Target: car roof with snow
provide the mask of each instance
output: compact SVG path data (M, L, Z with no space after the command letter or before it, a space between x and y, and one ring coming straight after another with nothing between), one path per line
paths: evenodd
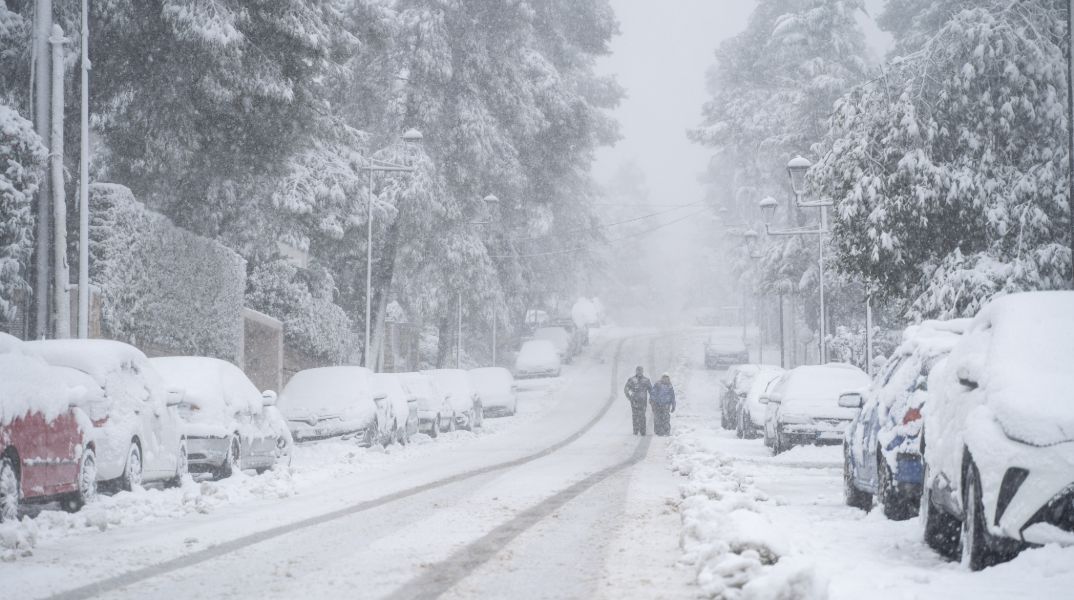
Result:
M228 416L242 412L255 413L259 411L262 403L260 392L238 367L227 361L218 358L179 356L177 357L163 357L150 359L150 363L169 385L182 388L184 392L183 402L204 410L224 413Z
M296 373L287 383L279 397L277 405L280 411L288 418L302 418L313 415L336 414L346 412L363 412L373 409L370 377L371 373L369 369L358 366L333 366L308 369Z
M41 357L49 364L73 368L88 374L96 380L100 385L104 385L110 375L124 365L129 365L139 372L145 371L144 367L148 365L148 359L140 350L126 343L110 340L84 339L69 339L67 340L44 340L24 342L26 350Z

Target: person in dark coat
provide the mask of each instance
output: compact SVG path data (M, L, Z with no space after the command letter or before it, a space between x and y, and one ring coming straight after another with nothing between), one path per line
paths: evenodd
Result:
M652 405L654 417L654 433L659 436L670 436L670 413L674 413L676 405L674 388L671 383L669 374L664 373L661 378L652 388L650 395L650 401Z
M652 383L644 374L643 367L637 366L635 375L627 380L624 390L631 405L633 416L633 435L646 435L646 404L653 387Z

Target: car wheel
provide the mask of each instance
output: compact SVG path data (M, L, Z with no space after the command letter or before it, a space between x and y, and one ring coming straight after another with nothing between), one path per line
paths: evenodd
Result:
M432 438L437 438L439 434L441 426L441 421L439 413L434 422L429 435Z
M777 427L773 448L773 454L776 455L780 454L790 449L790 446L786 445L785 440L784 442L782 431Z
M894 521L906 520L917 515L917 505L900 493L893 484L893 475L887 462L878 448L877 455L878 493L878 499L882 504L885 517Z
M960 543L960 521L933 503L931 487L929 483L929 468L926 463L923 490L920 505L920 511L924 527L924 540L928 546L944 557L956 561L959 557Z
M747 439L746 427L746 423L747 415L745 411L739 411L739 416L737 425L736 430L736 437L740 439Z
M484 415L483 405L478 405L475 410L475 417L474 426L479 427L483 427Z
M18 477L13 460L6 456L0 459L0 522L17 520L19 512L20 494Z
M457 425L457 421L456 416L453 412L448 427L448 432L453 432L457 431L458 426Z
M988 531L985 519L979 473L971 459L965 469L963 492L963 511L961 543L962 562L972 570L977 571L1009 560L1018 552L1005 549L997 549L1006 541L994 539Z
M127 460L121 477L120 486L122 490L131 491L137 487L141 487L143 480L143 467L142 456L140 448L137 443L132 443L129 449Z
M844 487L844 499L847 506L860 509L868 512L871 509L873 501L873 495L855 488L853 481L853 466L850 457L849 451L844 445L844 467L843 471Z
M189 471L188 453L185 441L180 444L177 456L177 464L175 476L165 483L165 487L177 487L181 486L183 478Z
M97 470L94 450L86 447L83 452L79 465L77 484L77 492L70 497L67 501L63 503L63 508L69 512L74 512L80 509L85 505L95 500L97 496Z
M231 440L227 454L223 462L217 472L217 479L224 479L230 477L241 470L241 449L238 437L234 436Z

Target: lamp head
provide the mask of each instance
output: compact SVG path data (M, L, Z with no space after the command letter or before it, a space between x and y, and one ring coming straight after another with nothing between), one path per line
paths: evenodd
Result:
M805 183L806 175L812 164L809 160L799 155L789 161L787 165L787 170L791 180L792 189L797 197L805 195Z
M759 202L759 207L761 211L763 219L766 225L771 223L779 203L773 198L770 195Z
M416 129L412 128L402 134L402 139L407 146L415 146L421 143L423 139L422 133Z

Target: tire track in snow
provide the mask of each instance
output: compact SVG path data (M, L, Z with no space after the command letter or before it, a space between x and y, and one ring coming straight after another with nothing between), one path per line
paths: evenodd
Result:
M49 600L82 600L125 588L133 584L213 560L219 557L265 541L366 511L435 489L484 475L520 466L548 456L580 438L596 425L609 412L617 397L618 372L623 346L636 337L620 339L616 344L613 361L611 393L603 406L584 426L566 438L538 452L516 459L464 472L425 484L403 490L321 515L244 536L198 551L153 565L127 572L49 596ZM620 470L628 466L625 462L609 468ZM649 442L647 437L643 442L646 450Z
M429 566L425 573L411 580L386 597L389 600L430 600L440 597L498 554L520 535L554 513L572 500L598 484L645 459L653 437L648 435L641 438L629 458L592 474L520 513L480 538L456 551L443 561ZM609 400L598 417L603 417L618 395L621 342L613 365ZM656 345L661 338L650 339L648 354L650 368L655 365Z

